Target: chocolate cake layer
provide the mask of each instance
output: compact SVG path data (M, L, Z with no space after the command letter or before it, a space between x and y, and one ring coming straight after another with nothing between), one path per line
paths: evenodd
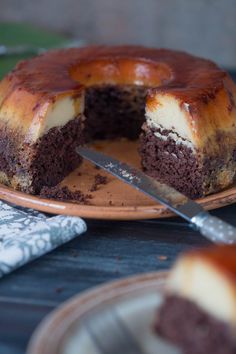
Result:
M87 88L85 99L85 109L86 123L85 132L88 139L99 139L123 137L131 139L137 139L140 133L142 124L144 122L146 90L145 87L133 86L124 86L103 85Z
M177 145L175 140L168 137L167 139L162 139L155 136L155 130L150 130L143 133L140 140L140 150L141 160L144 171L153 177L158 179L174 187L192 198L200 197L203 193L203 182L205 177L202 171L201 163L198 155L193 153L192 149L182 144ZM166 132L161 133L166 136L170 131Z
M212 353L217 354L236 354L236 337L232 329L227 324L212 317L203 311L190 301L177 296L169 296L159 309L154 328L157 334L166 339L174 343L182 349L185 354L208 354Z
M84 142L82 131L84 127L80 116L68 122L64 127L56 127L49 130L50 131L32 145L21 140L21 136L12 136L11 132L0 128L0 148L2 152L0 161L1 181L5 178L5 182L17 189L30 193L39 193L43 186L54 186L78 166L81 161L81 159L75 151L75 147Z
M150 129L146 127L140 138L140 152L142 165L145 172L151 176L160 180L170 185L191 198L197 198L222 188L221 180L232 179L232 171L235 171L236 163L234 154L227 154L222 150L221 154L214 155L209 147L210 154L206 151L196 151L183 138L181 143L180 137L176 140L169 136L174 133L170 130ZM219 141L225 141L223 135Z

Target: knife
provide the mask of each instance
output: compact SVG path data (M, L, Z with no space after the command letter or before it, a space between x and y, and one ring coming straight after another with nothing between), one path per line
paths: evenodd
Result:
M105 170L121 180L147 195L156 201L164 205L175 213L189 222L204 236L211 241L216 243L231 244L236 243L236 228L216 217L211 215L203 209L201 205L191 200L187 197L173 188L148 176L140 170L126 164L107 155L85 147L79 147L75 149L79 155Z

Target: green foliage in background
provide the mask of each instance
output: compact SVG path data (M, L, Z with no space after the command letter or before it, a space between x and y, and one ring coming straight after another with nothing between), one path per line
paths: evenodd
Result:
M0 45L6 45L10 46L19 45L31 45L46 48L50 48L62 45L66 39L64 36L55 34L46 30L36 28L32 25L17 23L0 23ZM30 57L30 55L17 55L12 56L8 56L0 57L0 79L9 71L21 60Z

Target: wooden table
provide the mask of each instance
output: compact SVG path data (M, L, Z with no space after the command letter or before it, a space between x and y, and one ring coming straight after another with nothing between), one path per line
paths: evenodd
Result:
M0 354L24 354L30 337L35 328L44 317L64 301L72 296L97 285L113 280L135 274L145 272L168 269L176 258L179 253L190 248L207 245L209 243L200 234L194 231L184 222L177 218L172 219L137 221L124 222L87 220L88 229L87 233L34 262L22 268L7 276L0 281ZM220 217L236 226L236 204L214 211L213 214Z

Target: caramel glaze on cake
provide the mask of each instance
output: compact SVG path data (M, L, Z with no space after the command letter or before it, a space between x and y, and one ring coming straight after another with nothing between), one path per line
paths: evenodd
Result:
M155 325L157 333L181 347L186 354L207 354L211 353L220 354L236 354L236 245L230 246L214 246L201 250L189 252L179 258L171 271L167 284L166 295L165 299L158 312Z
M80 160L74 151L75 146L83 143L85 138L90 139L123 136L132 139L138 138L143 124L140 150L144 171L169 183L192 197L198 197L226 187L234 180L235 174L236 137L235 133L236 127L235 86L227 73L220 69L212 62L181 52L132 46L108 47L101 46L53 51L18 64L14 70L4 78L0 84L0 182L30 193L38 193L42 187L55 185L79 164Z

